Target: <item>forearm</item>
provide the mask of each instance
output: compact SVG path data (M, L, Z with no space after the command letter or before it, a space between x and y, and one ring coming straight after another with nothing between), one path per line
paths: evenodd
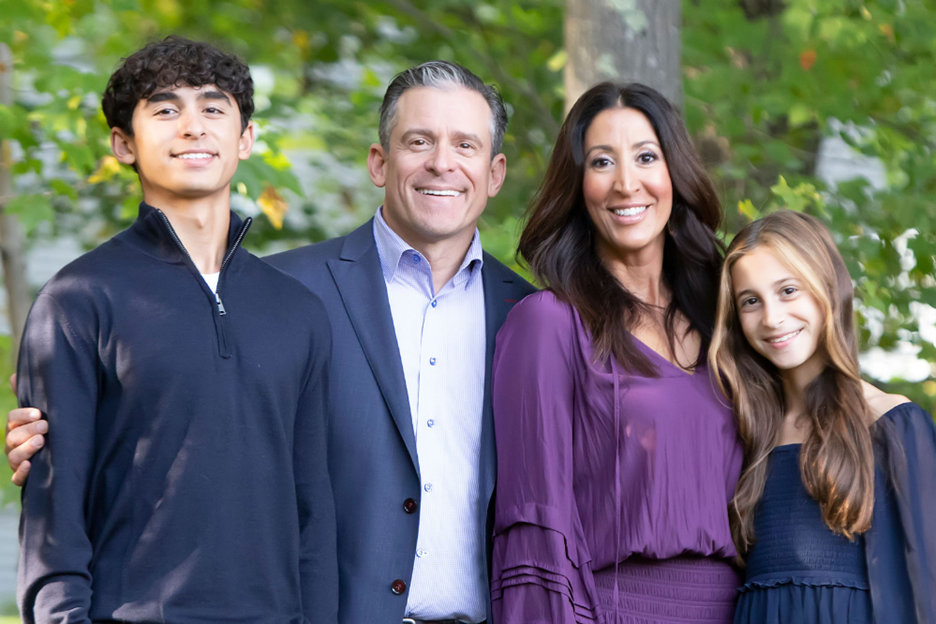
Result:
M73 333L62 310L52 298L40 296L31 311L24 333L18 368L20 402L40 409L49 422L49 441L46 449L34 458L30 481L24 489L20 534L21 549L18 600L24 622L72 624L89 621L92 595L90 565L93 551L86 524L86 495L94 457L94 435L97 398L97 352L84 340Z

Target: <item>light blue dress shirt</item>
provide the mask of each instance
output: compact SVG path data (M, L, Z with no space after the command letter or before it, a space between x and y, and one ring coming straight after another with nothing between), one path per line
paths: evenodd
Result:
M483 518L486 505L480 485L480 457L485 368L485 311L481 271L482 251L478 230L456 275L436 293L433 286L432 271L425 257L402 240L386 223L379 208L373 223L375 240L387 288L394 327L402 361L415 436L422 487L417 547L406 612L407 616L419 619L457 619L467 622L484 621L488 596Z

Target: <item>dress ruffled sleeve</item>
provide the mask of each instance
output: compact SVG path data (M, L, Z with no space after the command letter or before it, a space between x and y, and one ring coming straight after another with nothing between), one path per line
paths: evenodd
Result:
M916 404L906 403L891 410L879 420L876 439L879 459L876 473L874 514L871 528L866 535L866 551L872 603L876 621L909 624L926 624L936 622L936 505L936 427L931 416Z
M498 460L492 581L492 604L497 624L566 624L598 622L596 594L589 564L590 558L573 493L573 421L575 320L570 307L557 301L550 292L531 295L514 308L499 333L494 360L492 392Z

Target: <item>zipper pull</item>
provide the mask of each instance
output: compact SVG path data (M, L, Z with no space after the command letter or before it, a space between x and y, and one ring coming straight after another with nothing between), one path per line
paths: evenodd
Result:
M220 316L222 316L226 315L226 312L222 301L220 297L216 291L215 294L218 310Z

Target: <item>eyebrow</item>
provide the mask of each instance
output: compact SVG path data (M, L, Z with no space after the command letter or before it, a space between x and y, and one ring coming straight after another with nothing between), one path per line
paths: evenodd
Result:
M647 139L633 144L632 148L635 149L648 145L654 145L659 148L662 149L658 142L650 139ZM587 150L585 154L586 156L595 150L610 151L614 151L613 147L609 145L598 145L592 147Z
M775 281L772 285L773 289L777 287L785 282L798 279L794 276L791 275ZM737 299L752 295L758 295L753 289L746 289L736 294L735 297Z
M416 128L407 131L401 136L401 140L406 140L411 137L415 135L424 135L434 137L435 135L431 130L423 128Z
M402 141L406 141L411 137L421 135L432 137L436 137L436 133L431 130L424 128L414 128L404 133L401 138ZM482 146L484 145L483 140L476 134L464 132L453 132L452 137L456 140L467 140L475 142Z
M174 91L164 91L153 94L147 99L147 104L153 104L168 101L179 101L181 98ZM216 90L206 90L198 94L198 100L219 100L230 104L230 99L223 92Z
M457 140L466 140L477 143L483 147L484 143L480 136L472 133L462 132L454 132L453 137Z

